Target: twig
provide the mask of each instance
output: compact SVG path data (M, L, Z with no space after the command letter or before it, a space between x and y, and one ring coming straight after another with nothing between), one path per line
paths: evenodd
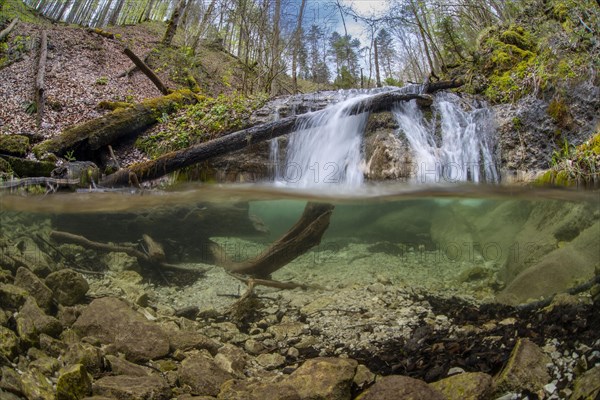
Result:
M120 170L121 168L117 158L116 158L115 154L111 145L108 145L108 147L109 153L111 157L115 163L117 170Z

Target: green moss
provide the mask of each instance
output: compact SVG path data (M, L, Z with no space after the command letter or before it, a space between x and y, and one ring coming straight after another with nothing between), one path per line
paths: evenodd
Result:
M568 128L572 123L572 118L569 106L567 105L561 97L554 97L548 106L547 113L559 127L564 128Z
M59 400L76 400L81 399L91 394L92 390L92 386L91 379L85 368L82 364L76 364L62 370L58 379L56 390L57 388L56 399Z
M23 156L26 154L29 147L29 138L25 136L19 135L0 135L0 153L19 156Z
M503 43L515 46L520 49L525 50L529 50L533 48L534 44L530 33L523 28L518 26L511 25L509 29L501 33L500 39Z
M60 136L40 143L32 148L38 159L48 152L63 155L67 152L82 147L95 150L105 144L112 142L125 132L134 132L144 129L153 124L164 115L170 113L187 104L192 104L196 102L196 95L188 89L183 89L164 96L147 100L125 109L120 108L99 118L71 127L62 132Z
M600 127L596 132L589 140L577 147L572 146L565 142L560 151L555 151L553 156L552 167L536 180L536 184L543 185L551 185L568 186L581 185L587 187L597 187L600 183Z
M9 156L0 156L9 163L12 169L17 176L22 178L25 177L33 177L50 176L51 171L55 168L55 164L51 162L44 161L40 162L32 160Z

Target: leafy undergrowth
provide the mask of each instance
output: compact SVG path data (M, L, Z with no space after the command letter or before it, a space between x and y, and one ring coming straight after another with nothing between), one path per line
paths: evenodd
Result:
M161 123L157 128L139 138L135 144L137 148L154 158L171 151L177 150L218 137L224 134L245 128L248 118L252 112L264 104L266 97L262 96L251 98L245 97L238 94L226 95L222 94L216 97L198 96L198 103L185 108L173 115L163 115L159 122Z
M470 76L468 89L475 93L481 93L494 103L513 102L528 94L556 93L565 90L573 84L592 77L598 85L599 78L589 72L600 68L600 43L597 30L600 25L600 10L593 0L551 0L544 3L536 1L530 2L523 13L510 25L492 27L484 31L479 37L479 47L470 66L463 65L454 73Z
M592 138L579 146L573 146L565 141L561 149L554 152L552 162L553 166L538 179L536 183L545 185L549 184L561 186L580 186L593 188L600 186L600 125Z

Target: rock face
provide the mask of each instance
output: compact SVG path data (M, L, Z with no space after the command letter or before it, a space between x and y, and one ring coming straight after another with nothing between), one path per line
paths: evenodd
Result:
M588 135L593 132L600 119L598 112L600 105L600 88L591 84L589 80L569 89L565 97L559 99L566 107L566 115L562 118L552 117L550 109L551 99L539 99L531 95L525 97L512 104L502 104L494 107L501 152L501 164L504 171L504 177L514 175L516 171L536 170L548 168L551 160L553 151L563 145L565 139L571 144L578 145L588 139Z
M74 330L81 336L91 336L95 337L105 344L113 344L116 351L124 353L129 361L139 362L162 357L169 353L169 341L166 335L159 326L150 322L140 314L134 311L124 302L115 298L102 298L93 301L82 313L73 326Z
M464 373L451 376L429 385L439 391L449 400L485 400L489 398L493 390L493 382L492 377L484 373Z
M508 363L495 379L498 393L509 391L520 391L527 390L533 393L540 391L551 379L546 366L552 360L536 345L527 339L519 339L516 344L510 356Z
M82 275L70 269L63 269L52 273L46 277L45 282L46 284L53 292L57 301L62 305L71 306L79 303L84 299L85 295L89 289L89 285Z
M434 389L422 381L403 376L388 376L378 380L374 385L358 397L357 400L385 400L394 399L417 400L445 400L444 394Z

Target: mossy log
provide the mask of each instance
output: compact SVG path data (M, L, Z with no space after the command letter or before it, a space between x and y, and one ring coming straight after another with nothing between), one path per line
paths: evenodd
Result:
M96 34L104 37L110 39L120 39L119 35L114 34L111 32L103 30L99 28L89 28L88 27L87 32Z
M129 108L116 110L99 118L68 128L57 137L40 143L33 149L38 158L48 152L61 156L70 151L74 151L74 156L80 159L89 159L93 157L95 151L122 138L139 133L153 124L165 113L169 114L182 105L193 104L197 101L194 93L189 90L184 89L162 97L146 100Z
M16 26L18 22L18 18L14 18L7 28L6 28L0 32L0 42L2 42L10 33L15 27Z
M129 173L133 172L141 182L155 179L180 169L223 154L242 149L248 146L293 132L305 122L311 119L318 120L317 116L328 111L322 110L314 112L285 118L272 122L249 128L203 143L181 150L165 154L155 160L133 165L128 169L124 169L106 177L101 181L101 185L109 187L127 185L129 181ZM406 101L415 99L425 104L431 104L432 98L428 95L400 93L396 91L391 91L369 97L355 104L348 110L349 114L358 114L364 112L376 112L390 109L396 103L400 101Z

